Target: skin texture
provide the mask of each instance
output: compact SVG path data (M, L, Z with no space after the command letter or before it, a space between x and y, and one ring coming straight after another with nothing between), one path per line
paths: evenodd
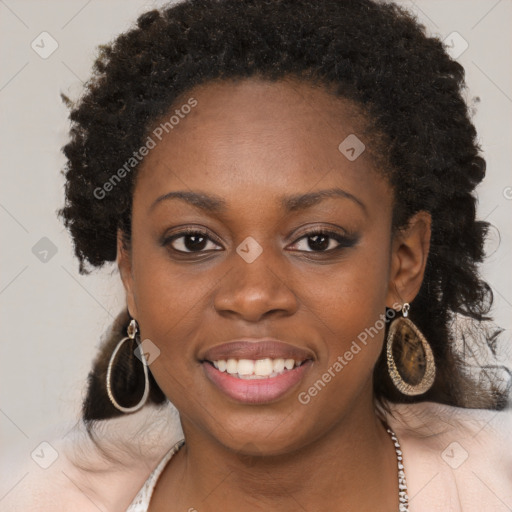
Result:
M396 459L392 442L374 413L371 373L385 341L383 328L307 405L299 403L298 394L313 385L349 348L360 332L375 324L387 307L412 301L421 286L429 246L430 216L422 211L415 216L407 230L391 236L393 193L386 180L376 172L369 150L350 162L337 147L352 132L364 141L362 121L348 102L334 97L325 90L289 80L273 83L253 79L244 81L205 84L188 91L183 98L195 97L199 104L146 156L137 176L133 200L131 250L125 250L118 232L118 265L126 291L129 313L138 321L142 340L149 339L162 351L150 366L157 383L180 412L186 443L166 467L156 487L149 510L201 510L265 510L398 510ZM244 336L276 338L312 351L315 361L298 386L273 403L254 405L237 403L224 395L206 378L198 357L209 347ZM150 208L159 196L177 190L201 192L221 197L227 203L225 212L208 213L180 199L165 200ZM331 197L300 211L286 212L280 204L281 197L334 188L342 189L358 199ZM183 236L164 246L161 241L188 225L207 230L210 239L201 246L202 253L178 254L173 248L187 251ZM328 228L356 240L353 246L321 253L305 234ZM256 260L248 264L235 250L250 235L264 250ZM340 245L332 238L328 239L329 250Z

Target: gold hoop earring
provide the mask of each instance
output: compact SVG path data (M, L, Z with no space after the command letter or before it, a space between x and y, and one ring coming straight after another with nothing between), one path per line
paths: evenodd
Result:
M139 341L136 338L138 327L136 320L132 319L127 329L128 336L122 339L117 345L111 355L107 369L106 382L106 387L108 396L112 404L120 411L124 413L129 413L134 412L142 408L145 404L149 395L149 379L148 375L147 362ZM112 368L117 354L121 347L126 341L135 339L139 353L140 359L142 361L144 374L144 391L141 399L135 406L129 407L123 407L118 403L113 394L111 383Z
M405 303L402 307L403 316L393 321L390 326L387 338L387 363L389 375L397 389L405 395L412 396L423 394L431 388L435 380L436 370L435 362L432 350L427 340L415 324L407 317L410 307L409 303ZM395 359L397 355L400 362L400 366L405 369L406 379L399 373ZM417 374L417 368L423 368L423 376L418 381ZM394 347L395 336L402 341L398 347ZM422 351L418 350L421 343ZM421 356L417 357L421 351Z

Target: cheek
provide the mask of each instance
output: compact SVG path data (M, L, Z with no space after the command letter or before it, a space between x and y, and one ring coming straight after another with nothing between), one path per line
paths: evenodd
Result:
M195 364L194 343L194 333L201 324L201 311L204 311L213 280L208 272L199 270L193 265L176 265L171 263L164 249L149 243L133 246L134 293L142 339L150 339L160 350L159 358L150 366L154 374L164 364L174 372L181 370L176 366L191 365Z
M313 275L303 277L309 282L308 287L313 290L311 304L318 304L322 315L331 318L334 325L339 324L344 324L345 328L349 326L365 326L370 322L375 321L375 316L384 312L389 282L389 248L367 239L343 261L329 272L328 278L318 275L316 280ZM347 323L348 318L353 319Z
M318 287L316 300L317 308L315 312L317 329L322 335L324 345L315 370L297 393L298 401L308 413L304 421L308 422L310 418L316 418L317 427L322 425L326 427L338 418L341 412L355 404L361 396L369 396L372 392L371 379L375 365L382 350L385 331L385 305L389 259L387 250L381 251L361 250L356 257L351 259L328 281L328 286Z
M350 257L333 272L326 285L317 286L314 299L310 302L316 305L316 313L322 321L317 324L323 327L326 343L326 359L323 366L331 367L340 355L352 367L344 369L344 373L357 380L357 372L363 380L365 373L369 375L381 351L385 328L385 305L389 284L389 268L390 262L388 240L378 236L366 238Z
M197 380L199 364L196 360L195 348L199 326L203 325L201 312L206 306L205 278L203 273L190 271L182 272L175 270L171 272L171 265L147 258L140 266L137 278L137 307L141 332L141 340L149 339L158 349L158 355L150 365L150 369L158 385L171 402L182 410L187 410L191 403L201 399L203 382Z

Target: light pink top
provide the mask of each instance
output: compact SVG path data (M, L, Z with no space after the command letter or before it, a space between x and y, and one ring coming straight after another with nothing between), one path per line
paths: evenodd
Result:
M147 406L137 413L97 423L97 441L106 455L90 440L80 423L69 431L64 428L42 439L29 439L22 454L3 455L0 476L0 511L5 512L70 512L125 512L132 506L130 512L146 511L152 489L161 471L169 461L183 435L178 413L172 404L161 407ZM498 412L479 409L463 409L427 402L411 405L390 405L398 419L387 416L388 423L395 432L401 444L407 480L410 512L448 511L453 512L510 512L512 508L512 410Z
M154 488L163 470L172 457L184 444L184 440L179 440L167 453L152 472L128 508L126 512L147 512L149 507L150 502Z

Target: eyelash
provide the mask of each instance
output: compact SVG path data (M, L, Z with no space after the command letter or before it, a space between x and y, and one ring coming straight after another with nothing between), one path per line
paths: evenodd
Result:
M310 231L302 234L292 245L294 245L300 240L318 235L323 235L335 240L339 245L333 249L330 249L322 251L298 251L303 252L317 254L331 254L345 248L348 248L354 246L358 240L356 236L347 236L331 230L322 228ZM171 246L172 242L180 238L186 237L188 235L199 235L215 243L219 243L212 239L206 231L200 228L187 228L166 238L162 242L162 246L170 246L173 251L179 254L199 254L209 252L204 250L196 251L183 251L175 249Z

